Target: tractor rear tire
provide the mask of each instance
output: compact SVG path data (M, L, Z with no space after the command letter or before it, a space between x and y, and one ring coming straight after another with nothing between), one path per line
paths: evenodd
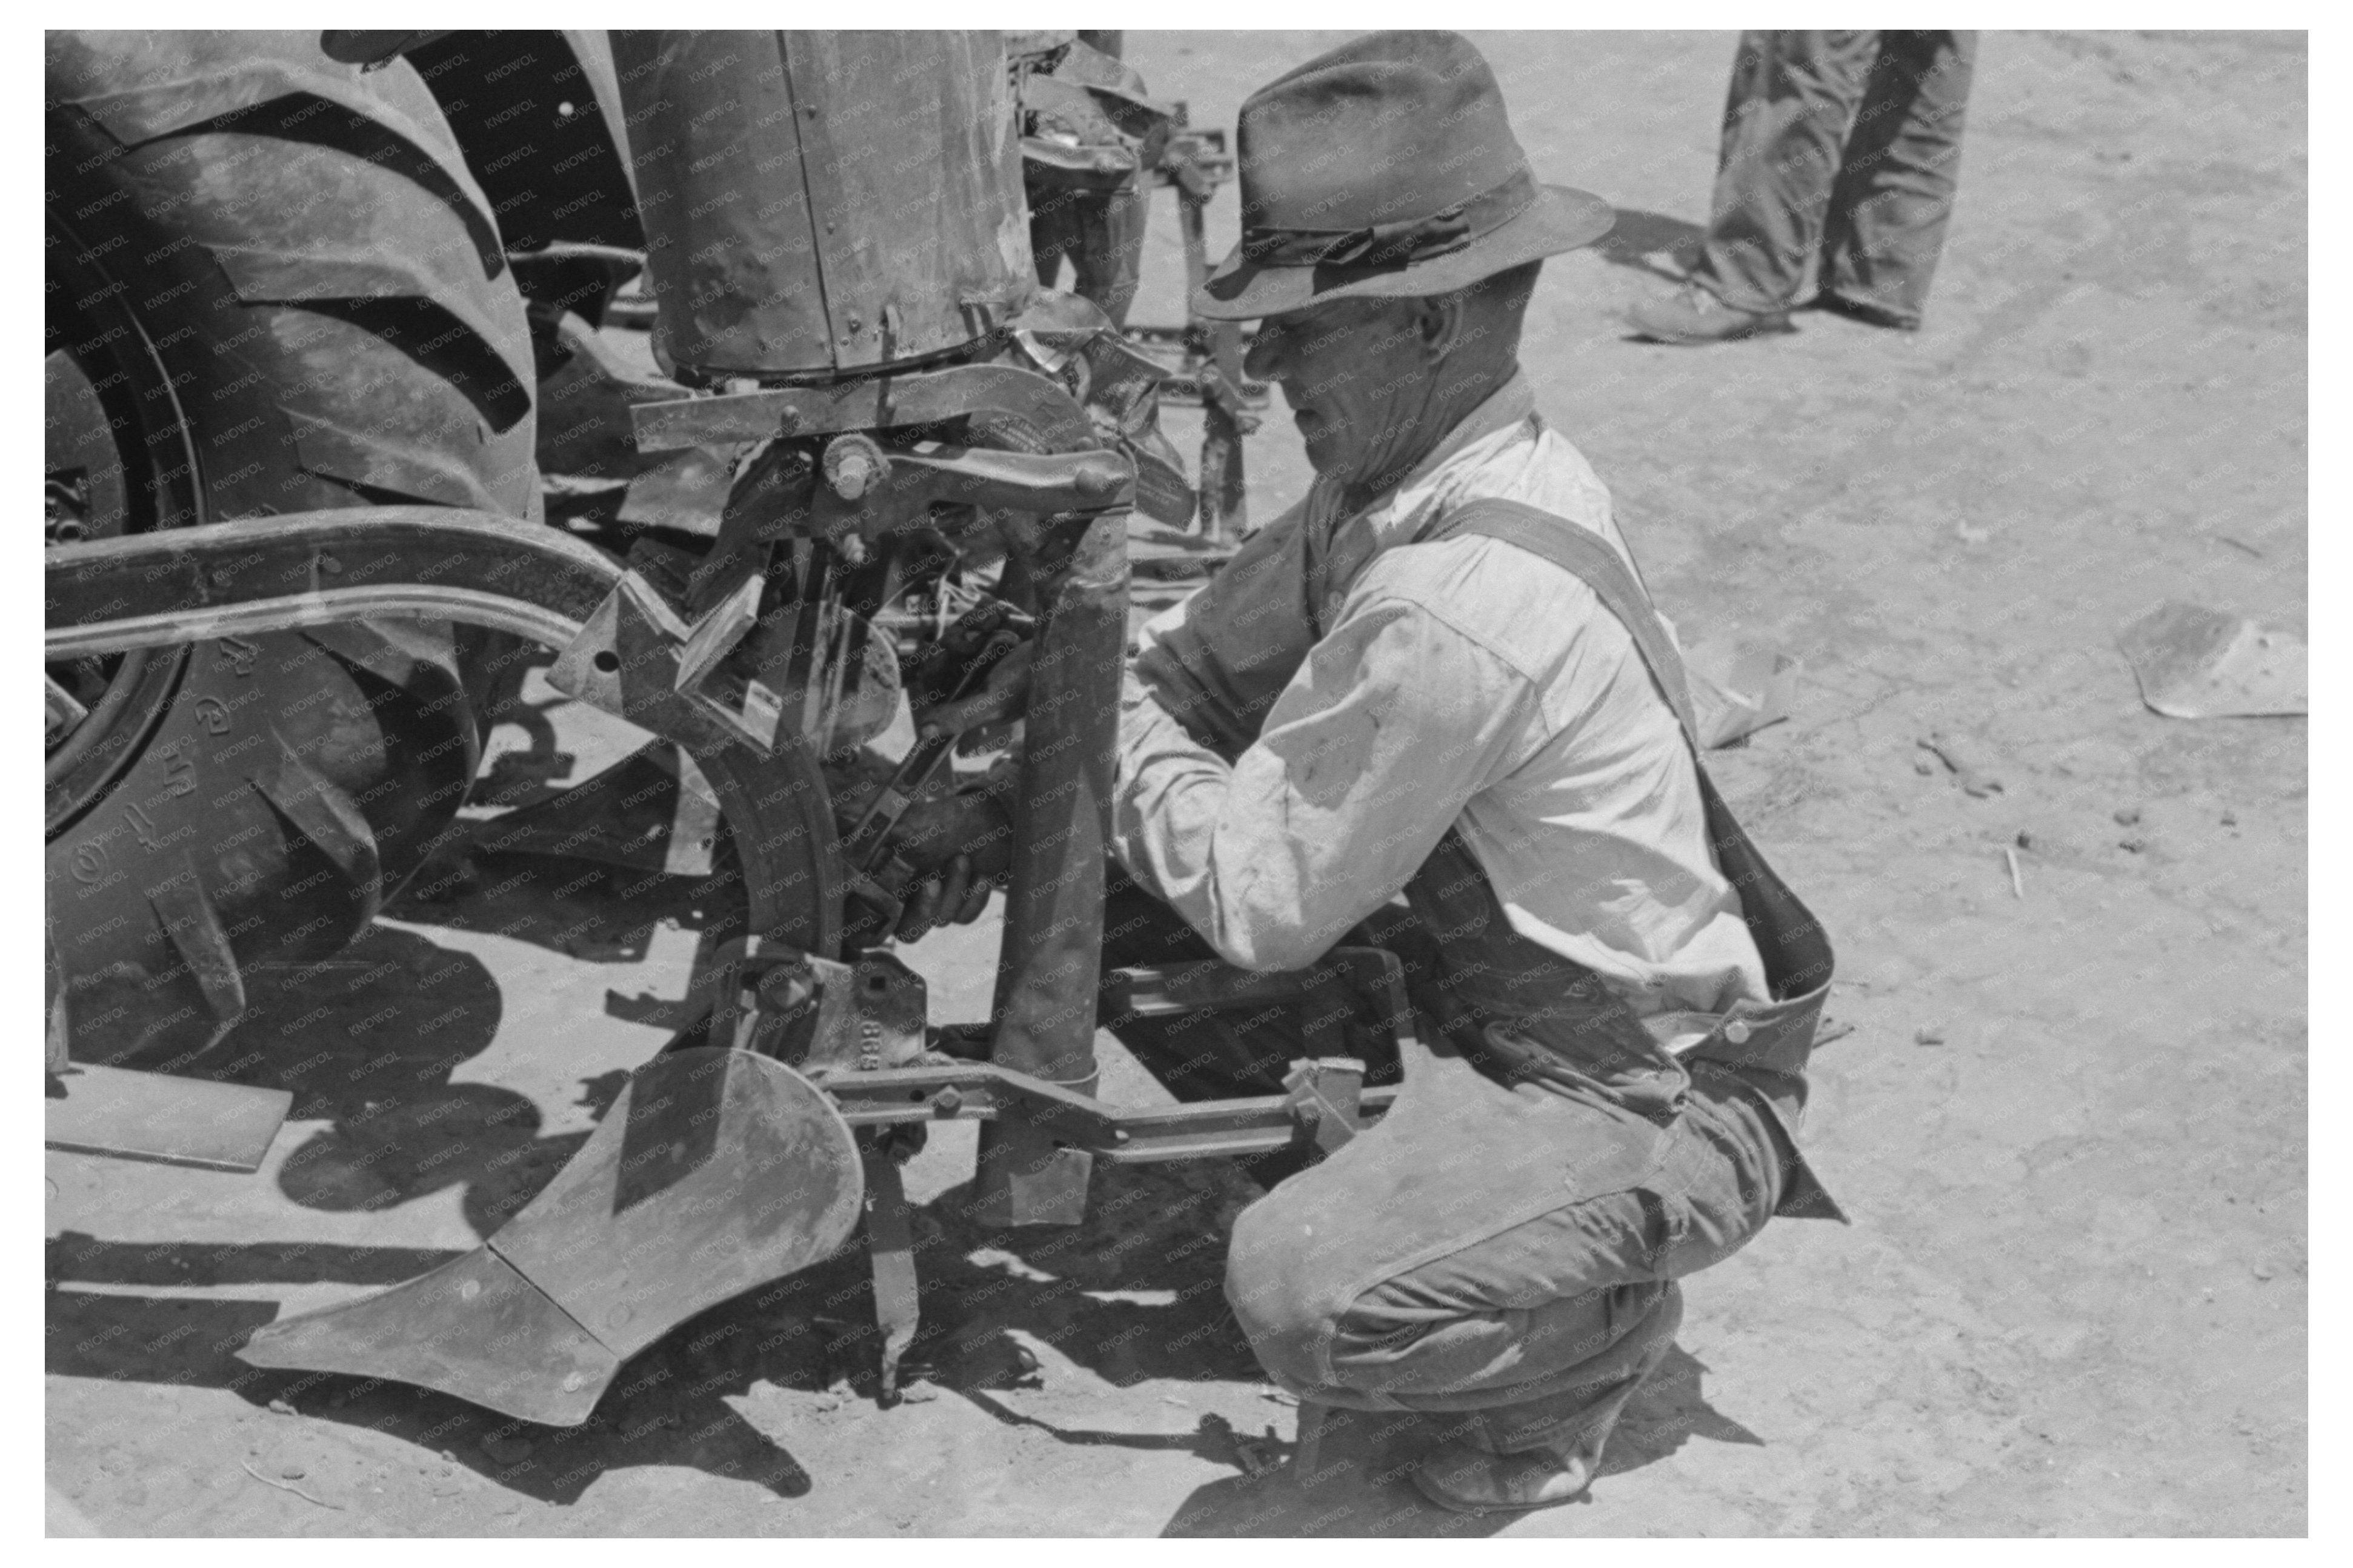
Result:
M49 33L47 39L50 537L79 537L370 504L425 502L537 517L533 361L524 313L492 216L426 85L405 61L369 73L326 58L316 32ZM90 716L49 749L46 869L48 918L68 981L73 1057L171 1068L211 1047L246 1010L246 976L255 963L301 963L331 954L357 935L415 868L470 787L481 742L468 690L486 683L491 643L433 621L356 621L304 632L215 641L80 668ZM83 416L59 443L59 402Z

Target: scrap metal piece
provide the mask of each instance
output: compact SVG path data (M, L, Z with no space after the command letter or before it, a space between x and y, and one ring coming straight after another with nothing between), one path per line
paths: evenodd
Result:
M2284 631L2260 626L2251 620L2175 601L2162 605L2126 626L2117 644L2132 666L2146 706L2163 716L2184 719L2237 716L2293 716L2309 712L2306 647L2303 639Z
M1699 743L1704 750L1720 749L1788 718L1804 667L1801 661L1777 649L1741 643L1726 638L1712 638L1695 645L1685 657Z
M259 1330L237 1354L250 1364L379 1375L438 1389L522 1418L556 1426L580 1425L621 1363L692 1315L754 1287L792 1273L837 1251L856 1227L863 1185L856 1140L826 1095L784 1064L745 1052L707 1047L668 1053L638 1070L583 1148L538 1196L469 1257L377 1296L281 1321Z
M294 1100L291 1092L131 1070L88 1063L67 1063L48 1074L44 1143L55 1149L249 1173L259 1168Z

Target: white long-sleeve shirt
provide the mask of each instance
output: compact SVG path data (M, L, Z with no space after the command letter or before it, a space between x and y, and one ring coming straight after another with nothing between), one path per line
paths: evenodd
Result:
M1624 554L1606 489L1574 446L1544 426L1524 378L1516 377L1470 415L1399 486L1365 510L1343 514L1337 487L1318 479L1305 499L1253 536L1203 590L1151 622L1124 685L1115 787L1114 853L1130 874L1172 906L1230 963L1253 970L1306 966L1402 888L1450 826L1459 826L1519 932L1598 973L1642 1016L1767 999L1761 963L1733 889L1709 856L1695 772L1678 726L1625 630L1580 581L1514 546L1476 535L1418 543L1463 502L1487 497L1524 501L1598 532Z

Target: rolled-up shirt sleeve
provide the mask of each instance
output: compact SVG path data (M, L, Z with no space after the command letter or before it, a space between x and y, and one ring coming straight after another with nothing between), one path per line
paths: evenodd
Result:
M1416 600L1381 593L1353 596L1339 623L1312 647L1273 701L1258 737L1230 764L1176 722L1154 685L1130 672L1124 689L1114 799L1113 852L1128 873L1179 912L1229 963L1254 970L1294 968L1313 963L1358 921L1399 892L1472 797L1522 762L1538 697L1534 682L1475 637Z
M1146 625L1134 671L1166 712L1218 755L1231 762L1256 739L1272 706L1305 658L1313 638L1303 610L1307 584L1303 532L1303 502L1257 531L1204 588Z

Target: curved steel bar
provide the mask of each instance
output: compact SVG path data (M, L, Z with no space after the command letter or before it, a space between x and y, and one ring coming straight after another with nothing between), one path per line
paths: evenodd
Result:
M59 547L45 552L47 619L52 628L162 615L176 615L337 588L370 585L454 586L512 597L574 622L584 624L618 584L626 568L585 542L554 529L482 511L419 506L322 511L128 535Z
M568 533L490 513L431 507L390 507L290 515L100 540L46 551L47 657L53 659L229 635L294 629L363 614L423 616L496 627L564 650L628 575L622 564ZM700 701L683 699L631 719L685 749L712 784L739 853L751 931L828 958L839 951L841 864L828 795L815 758L797 734L783 731L767 755ZM797 858L806 869L779 871Z
M580 623L504 595L461 588L388 585L338 589L191 612L133 616L49 631L44 653L47 662L230 637L245 637L325 625L358 617L457 620L509 633L554 647L565 647L581 631Z

